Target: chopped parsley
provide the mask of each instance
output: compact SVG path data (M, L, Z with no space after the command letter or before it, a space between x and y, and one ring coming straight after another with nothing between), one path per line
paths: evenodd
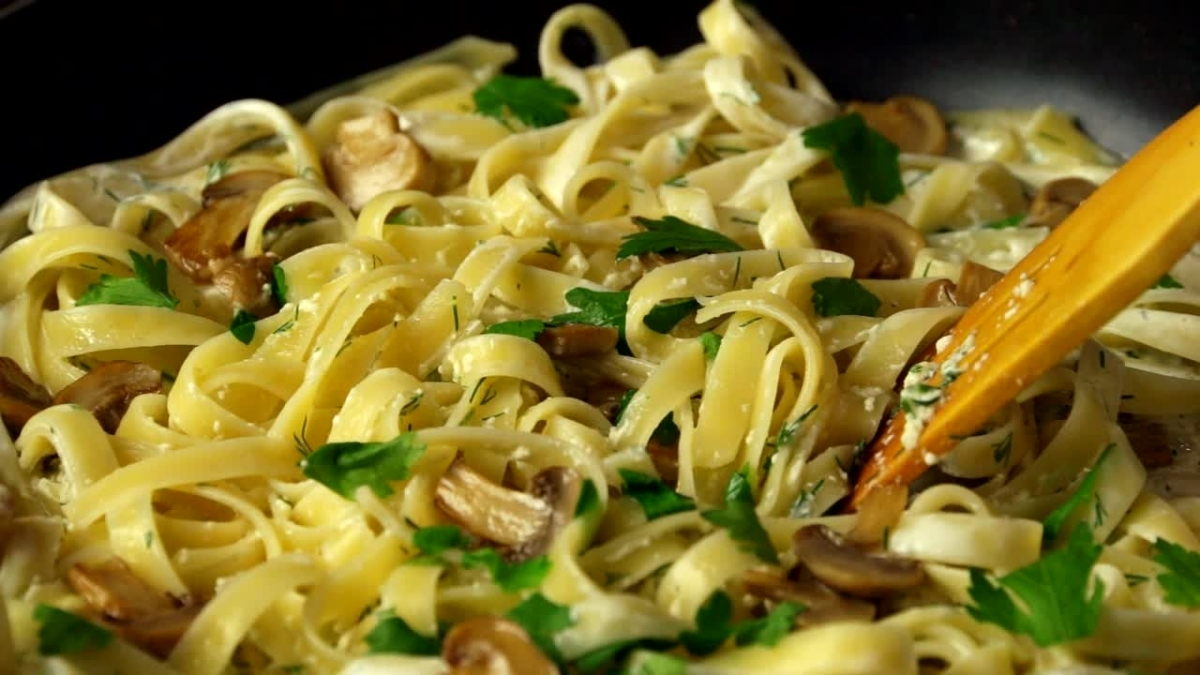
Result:
M515 592L539 587L551 568L551 562L548 556L542 555L523 562L511 563L506 561L495 548L482 548L464 552L462 556L462 565L464 569L484 568L488 571L494 583L506 592Z
M652 219L641 217L633 217L635 222L645 228L645 231L624 236L616 255L617 260L648 253L675 253L698 254L722 252L731 252L744 250L738 243L718 232L697 226L674 216L668 215L660 219Z
M1164 274L1155 284L1152 288L1159 289L1181 289L1185 287L1169 274Z
M682 320L700 308L700 303L693 298L684 298L682 299L660 302L643 317L643 323L652 330L661 334L667 334Z
M88 286L76 302L77 306L101 304L124 305L175 308L180 301L170 293L167 280L167 261L148 255L144 256L133 250L129 251L134 277L124 277L102 274L99 281Z
M562 656L554 641L555 634L573 625L570 608L552 602L540 593L534 593L508 612L505 616L524 628L534 643L545 654L556 661L562 662Z
M826 151L830 154L833 164L841 174L848 193L854 205L862 206L868 197L877 203L886 204L905 192L898 160L899 148L886 138L869 127L859 113L853 113L804 130L802 134L805 146Z
M272 265L271 290L272 294L277 304L281 307L287 303L288 295L288 286L285 271L277 262Z
M1101 580L1095 579L1090 596L1088 590L1092 568L1099 559L1103 546L1093 542L1092 530L1082 522L1072 530L1065 547L1052 551L1037 561L1000 577L998 586L979 568L971 568L968 591L972 604L967 606L967 612L978 621L992 623L1012 632L1029 636L1040 646L1047 647L1090 636L1096 631L1102 607L1104 587ZM1022 602L1019 606L1013 599L1014 595Z
M812 300L814 310L820 317L829 317L847 315L875 317L882 304L881 300L869 291L857 279L838 277L826 277L812 282L813 295Z
M1018 214L1009 217L985 223L982 227L985 229L1005 229L1016 228L1024 221L1025 214Z
M1096 492L1098 479L1098 470L1100 466L1114 448L1115 444L1110 443L1101 451L1092 467L1080 483L1076 491L1071 495L1044 519L1043 542L1049 544L1057 538L1068 517L1080 506L1086 503L1094 497ZM1102 523L1096 523L1097 527Z
M423 554L436 556L450 550L466 548L470 543L470 539L459 527L452 525L441 525L421 528L414 533L413 543Z
M1154 561L1166 569L1165 573L1158 574L1157 579L1164 592L1164 600L1170 604L1190 608L1200 608L1200 555L1175 543L1159 538L1154 543Z
M442 646L440 638L421 635L414 630L402 619L390 613L379 621L372 631L365 636L364 640L368 646L368 653L375 654L391 653L424 656L435 656L440 654Z
M44 656L73 654L88 650L103 648L113 640L112 632L94 624L72 613L47 604L38 604L33 613L34 620L40 623L37 633L38 641L38 653Z
M478 113L504 122L509 114L529 127L537 128L551 126L566 121L569 117L569 107L579 103L579 99L575 92L550 80L536 77L523 77L500 74L474 91L473 98Z
M623 493L633 499L640 505L648 521L664 516L695 509L695 503L690 499L677 493L659 479L649 475L628 469L618 469L624 484Z
M701 334L699 337L705 353L706 360L711 361L715 360L721 346L723 340L722 336L716 333L710 331Z
M300 462L304 476L317 481L348 499L352 499L357 488L368 485L379 497L387 497L394 492L388 482L407 479L412 466L424 453L426 446L420 442L415 432L404 432L388 442L345 442L327 443L309 454Z
M732 476L725 492L725 504L723 508L701 512L702 517L715 525L726 529L731 539L738 543L741 549L752 553L767 563L778 564L779 560L777 553L755 510L755 505L749 480L747 476L748 468L743 468Z
M683 631L679 636L680 642L691 653L697 656L705 656L717 650L732 636L739 647L750 645L774 646L792 630L796 617L807 609L803 605L789 601L781 602L764 617L746 620L736 623L732 623L733 607L731 599L724 591L718 590L711 594L697 611L695 618L696 630Z
M233 318L230 328L230 331L235 338L242 343L248 345L254 338L257 318L252 314L244 310L239 309Z
M536 319L529 319L525 320L520 320L506 321L490 325L484 331L485 334L499 334L512 335L525 338L531 340L536 340L537 336L545 329L546 325L544 321Z

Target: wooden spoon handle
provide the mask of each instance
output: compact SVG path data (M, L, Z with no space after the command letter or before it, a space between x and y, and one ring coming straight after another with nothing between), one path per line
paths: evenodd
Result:
M954 438L974 434L1005 404L1014 398L1023 388L1063 358L1161 278L1200 237L1200 107L1196 108L1146 145L966 312L952 331L949 345L932 359L940 366L953 354L962 374L944 386L939 406L925 424L915 445L901 443L908 416L901 410L888 420L872 445L850 502L855 509L865 496L881 486L894 483L907 484L954 447ZM929 384L942 386L939 374Z

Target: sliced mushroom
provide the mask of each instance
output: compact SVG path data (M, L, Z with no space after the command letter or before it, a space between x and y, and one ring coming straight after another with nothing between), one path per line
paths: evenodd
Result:
M621 401L630 389L618 383L608 382L588 387L584 393L587 402L598 409L610 422L616 423Z
M853 278L895 279L908 277L911 273L916 253L926 245L923 236L902 218L885 210L868 207L844 207L825 211L815 218L810 228L811 235L819 247L843 253L854 259Z
M108 618L120 621L130 621L141 616L152 615L174 609L175 605L164 595L150 587L133 573L123 560L116 558L111 558L102 563L96 564L78 563L68 570L66 577L69 584L88 604Z
M926 285L919 296L916 306L921 308L950 307L957 306L956 284L948 279L938 279Z
M895 96L881 103L851 102L847 107L847 113L860 113L867 125L891 141L903 152L937 155L945 154L948 143L947 124L937 107L927 100L912 96Z
M24 425L33 415L52 404L52 398L45 388L31 379L12 358L0 356L0 417L14 437L19 434Z
M198 607L180 605L152 588L135 575L120 558L112 558L100 564L77 563L66 574L67 581L91 608L100 614L101 620L124 639L164 658L183 635L198 612Z
M1097 189L1097 185L1086 179L1075 177L1069 177L1047 182L1037 193L1031 203L1028 215L1023 224L1027 227L1039 226L1054 229Z
M161 372L147 365L129 361L116 360L103 363L60 391L54 398L54 404L77 404L89 409L107 433L115 433L131 401L141 394L161 392L162 383Z
M801 528L794 534L794 550L798 558L816 578L835 589L856 597L871 598L882 597L894 592L914 588L925 580L924 570L917 561L883 554L871 554L846 541L842 536L824 525L810 525Z
M450 668L449 675L558 675L559 671L556 665L539 650L523 627L513 621L498 617L482 616L469 619L454 626L445 636L442 646L442 658Z
M553 357L579 357L604 355L616 349L620 333L615 328L578 324L567 324L560 326L547 327L537 337L537 343Z
M678 446L674 444L667 444L651 439L646 446L646 450L661 479L669 485L676 486L678 479Z
M374 114L348 120L342 123L337 131L337 141L324 153L323 162L332 188L353 211L358 212L374 197L386 191L409 189L431 192L437 180L436 166L426 151L409 136L401 132L396 116L388 110L381 110Z
M1003 278L1003 274L986 266L978 264L972 261L967 261L963 266L955 291L955 295L958 305L965 307L970 306L992 287Z
M171 262L196 282L207 283L211 281L214 273L213 265L233 254L238 241L248 228L255 209L266 190L290 176L270 171L245 171L230 174L207 186L203 194L203 208L171 234L164 242L164 251Z
M548 467L533 476L528 493L508 489L494 483L471 469L460 456L451 465L439 481L435 493L435 503L441 511L469 532L479 537L506 546L503 555L512 562L521 562L541 555L548 551L559 531L569 521L579 497L582 481L578 473L567 467Z
M275 313L278 309L271 286L274 265L278 258L272 254L245 258L235 254L216 262L212 265L213 275L212 282L214 286L230 299L235 311L244 310L261 319Z
M802 628L840 621L872 621L877 611L875 605L868 601L842 596L804 570L797 574L795 579L788 579L776 568L752 568L743 573L741 580L744 590L750 595L775 602L792 602L804 605L807 609L796 617L796 625Z

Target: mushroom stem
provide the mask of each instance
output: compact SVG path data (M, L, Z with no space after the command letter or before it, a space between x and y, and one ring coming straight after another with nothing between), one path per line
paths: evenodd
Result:
M102 363L57 393L53 400L54 404L77 404L90 410L105 431L111 434L116 432L131 401L140 394L161 392L161 372L147 365L129 361L117 360Z
M854 259L853 278L897 279L907 277L911 272L917 252L926 246L925 238L904 219L888 211L869 207L847 207L828 210L817 216L810 227L812 237L820 248L842 253Z

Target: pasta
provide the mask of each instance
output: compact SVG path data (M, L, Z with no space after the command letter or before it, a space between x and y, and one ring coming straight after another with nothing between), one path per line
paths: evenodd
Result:
M550 17L539 42L540 79L502 75L513 47L472 37L284 108L258 99L227 103L152 153L80 169L33 185L0 208L0 610L0 673L530 673L851 674L1185 673L1200 667L1200 494L1189 459L1200 400L1200 255L1192 255L940 462L919 485L881 492L857 513L842 512L863 449L893 407L923 404L904 377L991 282L1028 252L1119 164L1055 107L942 114L915 98L842 106L752 7L716 0L698 15L704 42L669 57L631 46L610 16L592 5L570 5ZM560 49L567 29L581 28L596 46L597 64L578 67Z

